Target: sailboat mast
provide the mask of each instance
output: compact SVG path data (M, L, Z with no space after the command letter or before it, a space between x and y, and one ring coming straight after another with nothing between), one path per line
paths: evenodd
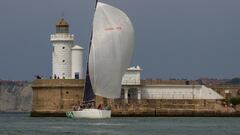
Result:
M95 6L95 10L96 10L97 4L99 0L96 0Z
M90 40L89 50L88 55L88 57L90 53L90 49L92 44L93 30L93 26L92 28ZM99 0L96 0L95 5L95 12L96 10L97 4ZM88 59L88 61L87 64L89 61Z
M84 90L84 94L83 101L85 102L93 100L95 97L95 95L93 91L92 85L90 80L89 71L89 56L92 43L93 32L93 28L92 26L90 41L88 55L87 68L85 81ZM98 0L96 0L95 6L95 10L96 12L96 8L97 6Z

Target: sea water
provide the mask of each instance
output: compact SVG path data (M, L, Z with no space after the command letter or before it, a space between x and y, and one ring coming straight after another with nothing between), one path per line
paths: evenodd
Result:
M5 113L0 115L0 135L76 135L140 135L240 135L240 118L234 117L169 117L120 117L108 119L100 120L78 119L71 119L63 117L30 117L30 114L14 113L9 114Z

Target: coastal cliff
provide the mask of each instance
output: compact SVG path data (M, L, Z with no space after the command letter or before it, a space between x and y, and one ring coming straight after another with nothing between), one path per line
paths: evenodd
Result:
M30 82L24 81L6 81L0 80L0 112L27 112L31 111L32 101L32 91L31 87Z

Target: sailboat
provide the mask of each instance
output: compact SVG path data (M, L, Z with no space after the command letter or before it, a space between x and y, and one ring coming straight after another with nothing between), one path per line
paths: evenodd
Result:
M67 117L76 118L111 118L111 107L102 107L101 103L97 106L95 100L96 96L103 97L109 99L113 99L120 98L121 92L121 85L122 77L130 63L133 51L134 43L134 30L131 22L127 15L124 12L117 8L97 0L96 2L95 11L93 22L93 28L90 42L86 76L84 90L83 105L73 111L66 113Z

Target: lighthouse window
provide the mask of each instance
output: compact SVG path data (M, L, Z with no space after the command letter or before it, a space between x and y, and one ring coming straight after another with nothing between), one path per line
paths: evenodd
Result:
M65 47L62 47L62 49L65 49Z
M65 60L62 60L62 62L65 62Z

